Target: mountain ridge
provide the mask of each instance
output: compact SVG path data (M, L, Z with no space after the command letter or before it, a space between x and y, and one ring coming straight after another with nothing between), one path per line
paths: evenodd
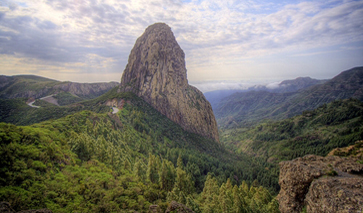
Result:
M206 97L211 104L214 110L216 109L220 101L227 97L235 94L236 93L242 93L254 91L265 91L273 93L289 93L296 92L299 90L305 89L312 86L326 82L328 80L321 80L315 79L308 77L299 77L292 79L284 80L277 84L272 83L267 85L257 85L251 86L245 89L218 90L211 91L204 93Z
M91 99L96 97L108 91L112 88L118 86L119 83L115 82L101 83L81 83L65 81L60 81L47 78L41 76L31 75L20 75L10 76L0 75L0 98L4 99L25 98L30 98L37 99L46 96L66 92L70 93L75 96L85 99Z
M236 93L222 100L215 110L215 114L217 119L218 125L224 128L229 128L244 125L248 125L252 123L256 123L262 120L267 119L276 120L288 118L299 114L306 110L312 110L326 103L329 103L335 100L353 98L360 100L363 100L363 67L356 67L351 69L344 71L338 75L322 84L318 84L292 93L278 93L264 92L258 93L254 92L240 93ZM252 118L247 116L251 115L255 116ZM233 119L229 119L232 115Z

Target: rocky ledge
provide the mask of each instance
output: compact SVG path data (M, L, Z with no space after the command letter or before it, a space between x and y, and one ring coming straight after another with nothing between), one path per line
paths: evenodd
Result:
M279 182L281 189L277 198L280 205L280 209L281 213L300 212L305 208L307 212L363 212L363 164L360 163L358 158L346 158L335 156L322 157L313 155L308 155L291 161L280 162L280 173Z

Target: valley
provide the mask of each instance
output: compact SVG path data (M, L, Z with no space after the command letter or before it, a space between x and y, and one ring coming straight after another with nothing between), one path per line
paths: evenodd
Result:
M281 93L265 91L252 91L235 93L222 99L214 108L219 127L224 128L230 128L247 126L251 124L259 122L263 120L279 120L288 118L300 114L306 110L312 110L324 104L326 104L336 100L352 98L362 101L363 99L363 90L361 86L363 83L363 67L357 67L345 71L331 79L315 85L293 92Z
M184 52L178 44L170 27L162 23L157 23L148 27L136 42L130 54L128 63L122 75L121 83L83 83L63 82L37 76L0 76L0 200L5 201L2 206L11 206L15 212L33 209L45 209L55 212L259 212L299 212L319 208L311 194L316 192L310 185L315 178L319 184L325 176L342 177L354 177L359 182L363 173L361 147L363 135L363 67L358 67L345 71L331 79L323 80L304 78L282 81L277 89L259 87L251 88L247 91L217 91L204 94L197 88L188 84ZM292 171L301 170L309 180L300 180ZM358 199L351 206L363 201L362 194L356 193ZM345 203L339 199L339 207L345 208ZM349 185L342 193L350 194ZM332 159L333 164L326 163L327 159ZM339 163L346 162L348 169ZM309 168L315 172L312 176ZM323 158L329 154L334 156ZM294 195L288 193L295 190Z

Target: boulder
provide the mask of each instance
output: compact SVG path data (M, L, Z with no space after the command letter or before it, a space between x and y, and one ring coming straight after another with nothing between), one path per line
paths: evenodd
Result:
M300 212L305 207L308 212L356 212L363 211L363 164L356 162L360 159L349 157L345 158L336 156L323 157L314 155L308 155L291 161L280 162L280 171L279 182L281 189L277 198L279 202L279 208L282 213L293 212Z

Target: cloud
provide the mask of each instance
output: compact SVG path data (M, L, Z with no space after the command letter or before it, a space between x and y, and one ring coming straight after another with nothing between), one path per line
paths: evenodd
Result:
M189 1L173 0L90 0L50 0L45 2L34 0L20 1L8 1L0 4L0 54L23 59L24 63L32 60L44 65L58 66L80 73L97 71L96 67L101 67L107 72L122 72L127 63L128 55L136 40L148 25L157 22L165 22L171 27L179 43L186 54L187 66L195 80L202 80L207 75L206 68L212 72L220 72L219 77L223 77L223 70L215 71L215 67L228 67L230 73L238 71L245 61L280 53L295 51L294 55L304 55L306 50L314 48L338 45L346 43L363 41L363 2L350 0L342 1L310 1L285 4L261 0L257 1L248 0L244 1L230 0L193 0Z
M207 82L190 82L190 84L196 87L203 92L213 91L218 90L246 90L256 85L256 84L246 82L230 81L211 81Z
M280 83L282 82L273 82L268 84L267 83L266 88L271 89L276 89L280 87L281 86Z

